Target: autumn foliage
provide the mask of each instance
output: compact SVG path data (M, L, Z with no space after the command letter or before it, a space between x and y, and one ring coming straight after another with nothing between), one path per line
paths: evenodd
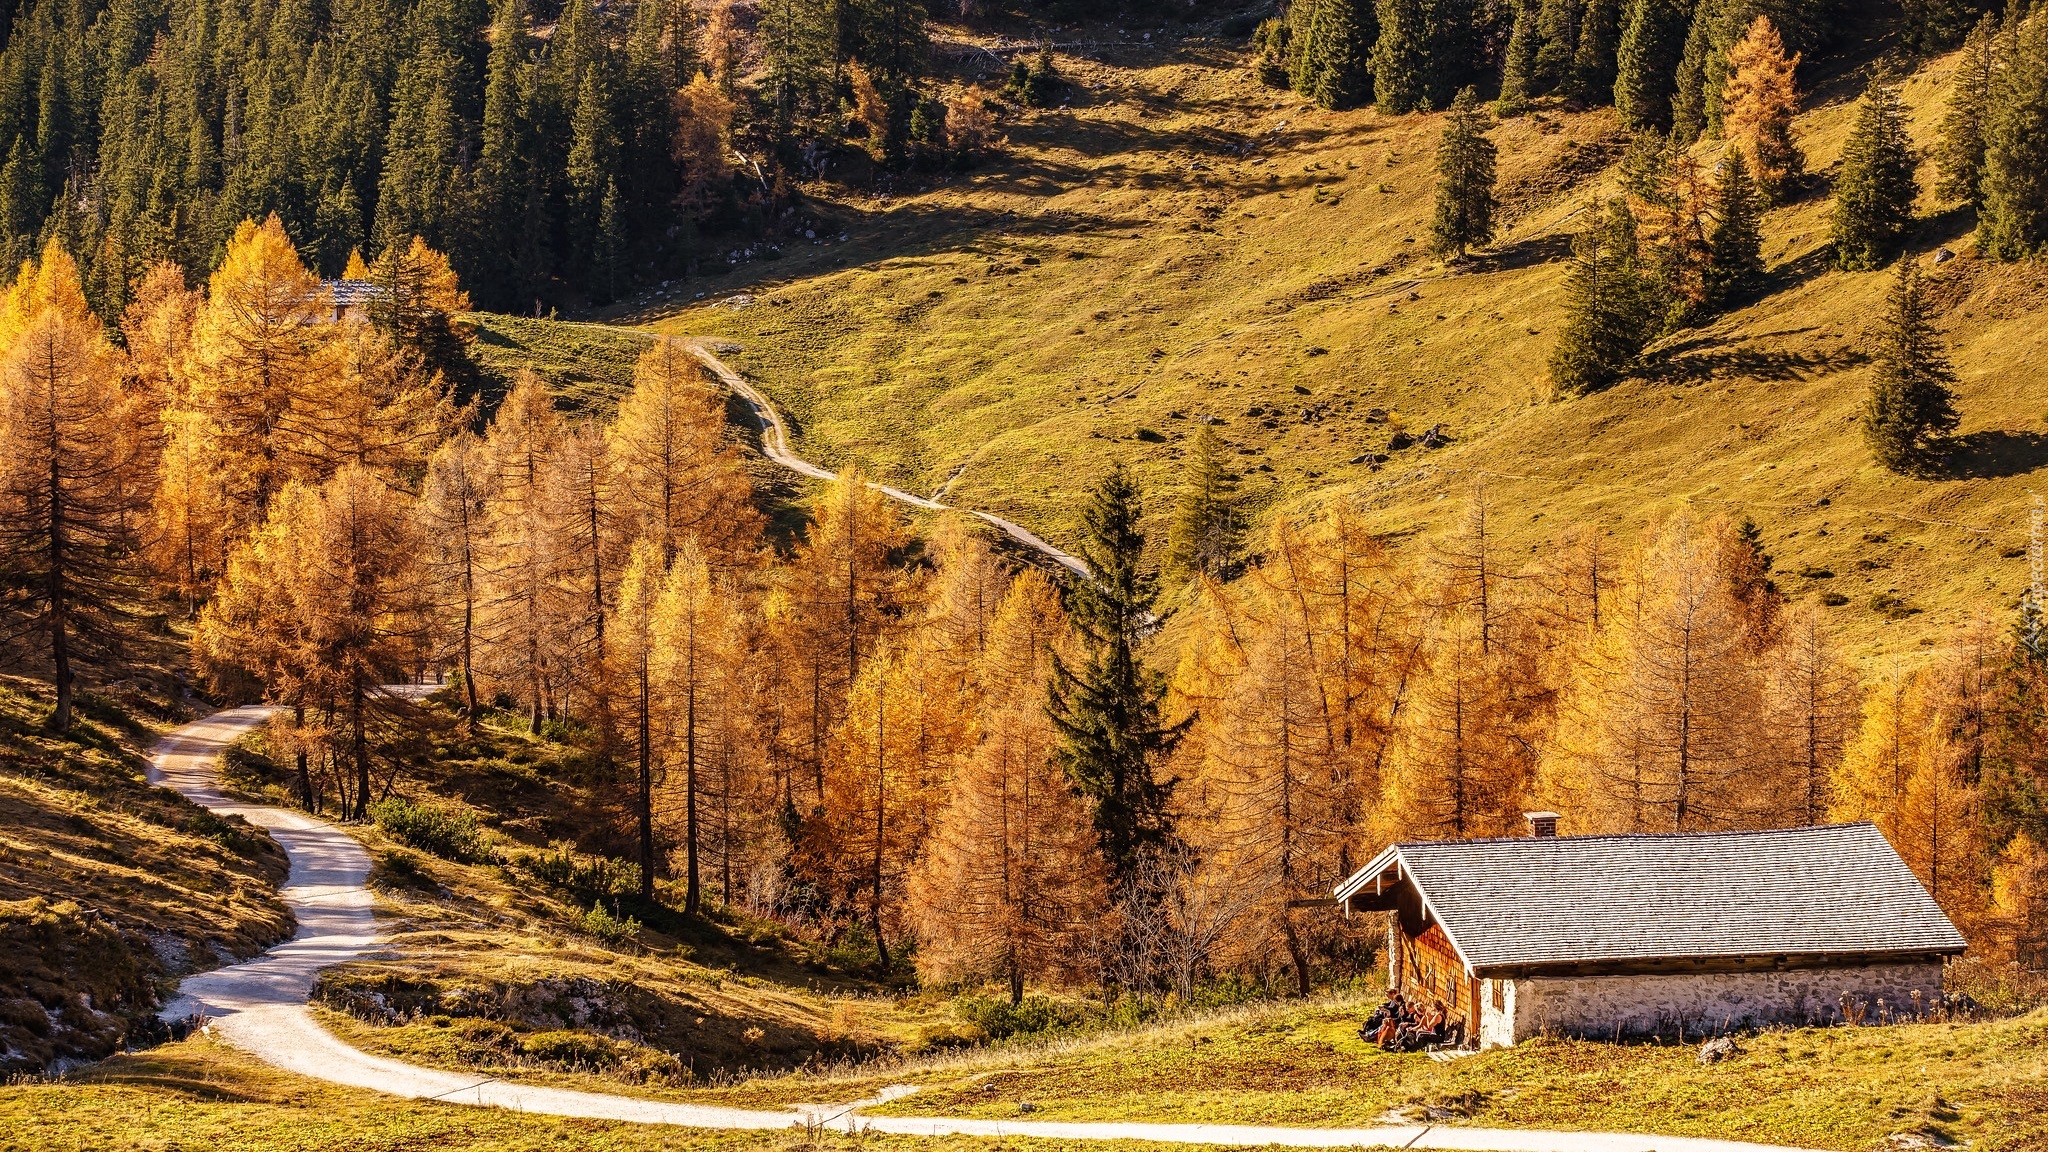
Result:
M392 787L394 765L437 715L440 734L489 724L579 746L640 899L706 917L734 907L774 918L893 977L948 984L1089 985L1190 998L1225 974L1306 990L1369 965L1377 926L1332 916L1315 901L1391 841L1520 835L1525 811L1557 809L1568 833L1693 833L1870 819L1981 949L2033 963L2048 949L2048 832L2031 813L2048 768L2048 673L2036 636L1981 623L1927 658L1865 670L1847 658L1820 608L1783 597L1754 524L1685 507L1664 508L1634 540L1578 528L1511 560L1484 488L1471 489L1457 524L1426 545L1395 547L1343 500L1270 519L1246 551L1216 459L1198 459L1175 531L1154 554L1134 476L1113 469L1080 511L1087 577L1030 568L964 516L914 522L856 470L812 489L774 535L723 403L690 343L653 338L615 411L565 411L530 371L487 408L460 406L440 365L463 294L432 249L398 244L361 268L383 293L361 313L336 309L276 221L244 224L203 289L160 266L133 285L117 341L91 310L60 247L24 265L0 302L0 543L11 637L58 680L57 727L69 722L74 664L108 659L136 607L156 597L192 619L193 670L214 696L276 704L270 748L288 759L299 803L359 818ZM1701 241L1690 193L1651 219L1659 259L1685 265ZM443 683L437 712L381 688L422 679ZM1189 561L1185 524L1222 524Z

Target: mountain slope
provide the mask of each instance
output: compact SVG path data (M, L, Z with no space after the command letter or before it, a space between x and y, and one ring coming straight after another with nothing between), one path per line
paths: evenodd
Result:
M791 413L802 452L834 466L856 462L894 483L1014 517L1059 541L1071 541L1074 497L1115 457L1136 463L1162 528L1183 442L1207 416L1240 455L1247 501L1263 514L1308 500L1352 498L1391 536L1425 538L1457 522L1474 482L1482 479L1511 556L1536 553L1564 526L1589 521L1625 535L1682 505L1754 516L1789 594L1846 600L1835 617L1864 654L1909 650L1980 609L2004 610L2024 586L2028 475L2048 460L2040 395L2041 271L1975 259L1969 218L1924 200L1915 253L1946 245L1962 257L1928 269L1961 381L1962 441L1945 476L1894 477L1871 464L1853 422L1868 377L1867 336L1889 274L1840 274L1827 265L1825 187L1766 219L1772 288L1762 299L1657 345L1643 373L1600 396L1554 400L1544 367L1561 321L1565 258L1586 206L1613 192L1622 137L1612 112L1546 108L1496 127L1506 225L1501 241L1469 264L1447 269L1425 255L1439 117L1323 112L1254 82L1231 46L1191 40L1173 46L1088 49L1100 58L1061 57L1072 105L1009 123L1010 151L975 172L815 203L817 242L742 269L729 294L677 307L650 296L632 316L665 331L728 337L744 347L733 359ZM1797 135L1816 174L1832 170L1879 44L1811 83ZM1953 62L1926 63L1904 87L1917 141L1931 142ZM1406 449L1378 468L1354 459L1387 449L1391 429L1374 408L1416 433L1439 424L1455 442L1443 450Z

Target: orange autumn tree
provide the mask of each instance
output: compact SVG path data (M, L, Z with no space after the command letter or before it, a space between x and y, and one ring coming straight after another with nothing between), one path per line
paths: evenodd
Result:
M216 677L237 671L254 677L272 700L318 711L326 717L349 816L363 818L370 803L372 748L376 732L402 704L385 697L378 687L400 677L419 659L425 615L418 563L419 541L408 498L371 470L349 463L319 486L294 481L279 492L264 524L232 555L220 591L201 614L193 645L200 667Z
M731 635L729 619L737 607L731 589L718 587L706 553L693 538L685 540L668 569L653 616L654 676L657 713L663 718L656 736L663 763L677 770L670 786L679 785L683 801L683 846L685 857L685 910L694 913L701 907L702 786L710 750L711 718L719 713L720 666L736 656L722 646Z
M70 728L76 684L73 659L105 638L121 611L132 555L153 483L148 449L155 419L147 394L131 395L123 391L124 364L82 295L76 265L54 241L38 261L25 262L0 307L0 563L8 567L26 623L44 638L57 702L51 725L60 732Z
M539 376L522 370L494 415L483 445L485 542L482 552L483 583L478 602L475 640L487 682L526 704L530 731L537 734L549 706L551 679L557 664L552 621L559 551L557 526L547 490L550 464L566 431Z
M825 784L824 825L810 830L809 854L835 879L847 905L871 933L882 968L893 964L889 941L903 925L908 880L928 842L948 786L959 763L973 743L974 721L955 682L946 676L924 640L915 634L879 644L857 677L845 703L845 717L834 737L834 764Z
M624 533L658 542L664 563L672 562L685 539L695 538L714 565L724 567L739 563L756 548L762 522L736 445L726 442L724 405L680 340L662 337L640 357L631 388L604 437Z
M1967 719L1983 668L1984 650L1966 639L1927 667L1892 672L1872 693L1863 721L1836 774L1831 818L1838 821L1867 820L1875 823L1949 916L1968 934L1975 930L1987 906L1992 876L1983 838L1982 785L1971 768L1972 738Z
M1720 98L1723 133L1741 149L1766 204L1784 203L1791 187L1803 173L1804 157L1791 135L1793 119L1798 109L1795 75L1800 56L1787 57L1782 39L1767 16L1759 15L1728 53L1728 73Z
M206 305L199 310L184 371L190 381L189 402L198 419L205 458L232 511L231 523L242 528L262 521L272 497L294 476L307 476L297 421L318 408L307 404L317 379L327 370L321 362L328 308L317 276L305 266L275 215L259 225L247 219L238 227L221 262L209 280Z
M1576 831L1695 832L1766 825L1779 776L1756 721L1762 707L1763 675L1744 638L1744 606L1724 577L1728 567L1722 551L1731 534L1679 515L1655 530L1639 548L1602 618L1605 622L1564 691L1556 733L1544 757L1537 791L1543 803L1560 808Z
M981 739L959 770L933 833L930 850L917 865L910 896L920 937L918 965L928 978L947 982L994 975L1006 979L1012 1003L1020 1002L1027 979L1066 981L1082 977L1090 924L1108 904L1105 876L1087 812L1052 756L1056 737L1043 708L1052 647L1066 635L1066 623L1052 583L1033 570L1014 579L991 621L977 676L985 704L980 714Z

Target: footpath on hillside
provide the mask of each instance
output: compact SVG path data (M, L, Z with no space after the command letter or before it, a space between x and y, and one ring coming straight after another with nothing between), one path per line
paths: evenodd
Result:
M924 1136L1039 1137L1072 1140L1144 1140L1183 1144L1439 1149L1473 1152L1791 1152L1749 1143L1663 1136L1418 1126L1330 1129L1241 1125L1117 1122L1085 1123L865 1116L860 1109L910 1092L895 1088L872 1100L771 1111L737 1109L532 1086L377 1057L351 1047L320 1026L307 1004L318 971L364 955L381 944L372 895L366 885L372 861L361 845L340 828L304 813L237 801L221 791L219 761L230 744L266 719L271 709L255 706L231 709L172 731L153 750L150 782L171 787L213 812L242 816L270 833L290 857L290 870L282 895L299 923L296 936L256 959L187 978L162 1014L169 1020L198 1020L231 1045L274 1067L319 1080L411 1098L582 1118L700 1128L773 1130L800 1127Z

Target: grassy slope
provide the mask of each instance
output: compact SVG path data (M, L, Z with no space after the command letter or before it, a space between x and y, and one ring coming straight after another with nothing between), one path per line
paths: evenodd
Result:
M1908 651L1978 608L2010 605L2023 583L2027 475L2048 458L2041 393L2041 270L1976 261L1964 217L1936 214L1915 233L1916 250L1947 244L1963 256L1931 273L1958 368L1966 449L1946 478L1902 479L1871 466L1852 421L1868 375L1864 338L1889 278L1827 270L1825 194L1771 213L1765 232L1775 289L1750 306L1666 341L1642 376L1594 398L1552 400L1543 366L1557 335L1569 235L1588 201L1611 190L1618 138L1612 112L1548 109L1497 128L1507 229L1495 247L1467 266L1447 270L1425 255L1439 117L1323 112L1253 83L1231 47L1193 41L1060 60L1079 87L1071 108L1029 114L1009 128L1011 152L970 175L901 186L886 200L825 191L821 240L738 271L721 299L645 298L624 314L664 331L726 337L744 346L733 358L794 416L801 449L833 466L856 462L900 484L999 512L1071 542L1074 496L1115 457L1133 461L1154 493L1152 522L1160 527L1193 418L1213 414L1242 457L1248 499L1261 510L1351 497L1391 534L1435 533L1455 524L1474 478L1484 477L1511 555L1530 555L1575 521L1625 533L1682 505L1755 515L1781 571L1826 570L1832 577L1784 579L1795 597L1837 590L1851 601L1835 615L1864 653ZM1862 76L1824 79L1798 129L1813 171L1835 167ZM1377 471L1349 460L1386 447L1389 429L1367 414L1388 408L1414 432L1441 422L1458 442L1439 452L1411 448ZM1927 65L1905 87L1917 138L1931 140L1951 61ZM1925 612L1898 623L1872 610L1870 598L1891 589Z
M88 697L70 737L57 737L41 727L50 707L46 686L10 677L0 688L0 1072L40 1069L54 1059L98 1058L122 1042L131 1019L146 1019L171 978L252 954L289 934L290 917L274 891L285 875L285 857L270 839L238 818L216 818L168 790L147 787L142 754L153 734L98 697Z
M536 874L530 861L554 844L574 845L581 860L632 855L625 814L611 780L592 766L586 753L528 735L518 719L494 714L474 737L464 738L444 713L445 726L433 740L431 771L400 773L394 792L426 806L472 810L497 843L493 861L465 863L442 859L399 842L374 825L348 825L378 860L371 879L384 911L397 915L385 953L329 970L321 982L327 1003L347 1007L374 993L408 1020L332 1018L337 1028L368 1049L428 1062L553 1080L594 1054L611 1083L689 1082L693 1077L854 1058L915 1040L944 1004L898 1004L881 986L771 923L720 912L715 920L689 920L675 913L681 890L661 882L662 907L638 903L628 883L552 880ZM546 1061L525 1050L535 1034L579 1026L643 1040ZM235 786L272 802L285 802L281 769L268 774L261 758L238 755ZM594 906L642 921L631 940L609 944L588 932L581 916ZM578 998L610 1006L580 1021L573 1003ZM515 1034L489 1025L479 1017L512 1022Z
M990 1147L983 1140L858 1137L802 1131L718 1132L552 1117L396 1098L312 1082L268 1069L204 1036L137 1055L116 1057L88 1072L55 1084L19 1084L0 1088L0 1152L95 1152L114 1148L153 1152L206 1149L210 1152L415 1152L426 1149L532 1152L543 1149L575 1149L579 1152L633 1152L717 1150L721 1152L909 1152L959 1152ZM1060 1141L1006 1141L1003 1146L1027 1152L1147 1152L1160 1147L1134 1143L1109 1146Z

